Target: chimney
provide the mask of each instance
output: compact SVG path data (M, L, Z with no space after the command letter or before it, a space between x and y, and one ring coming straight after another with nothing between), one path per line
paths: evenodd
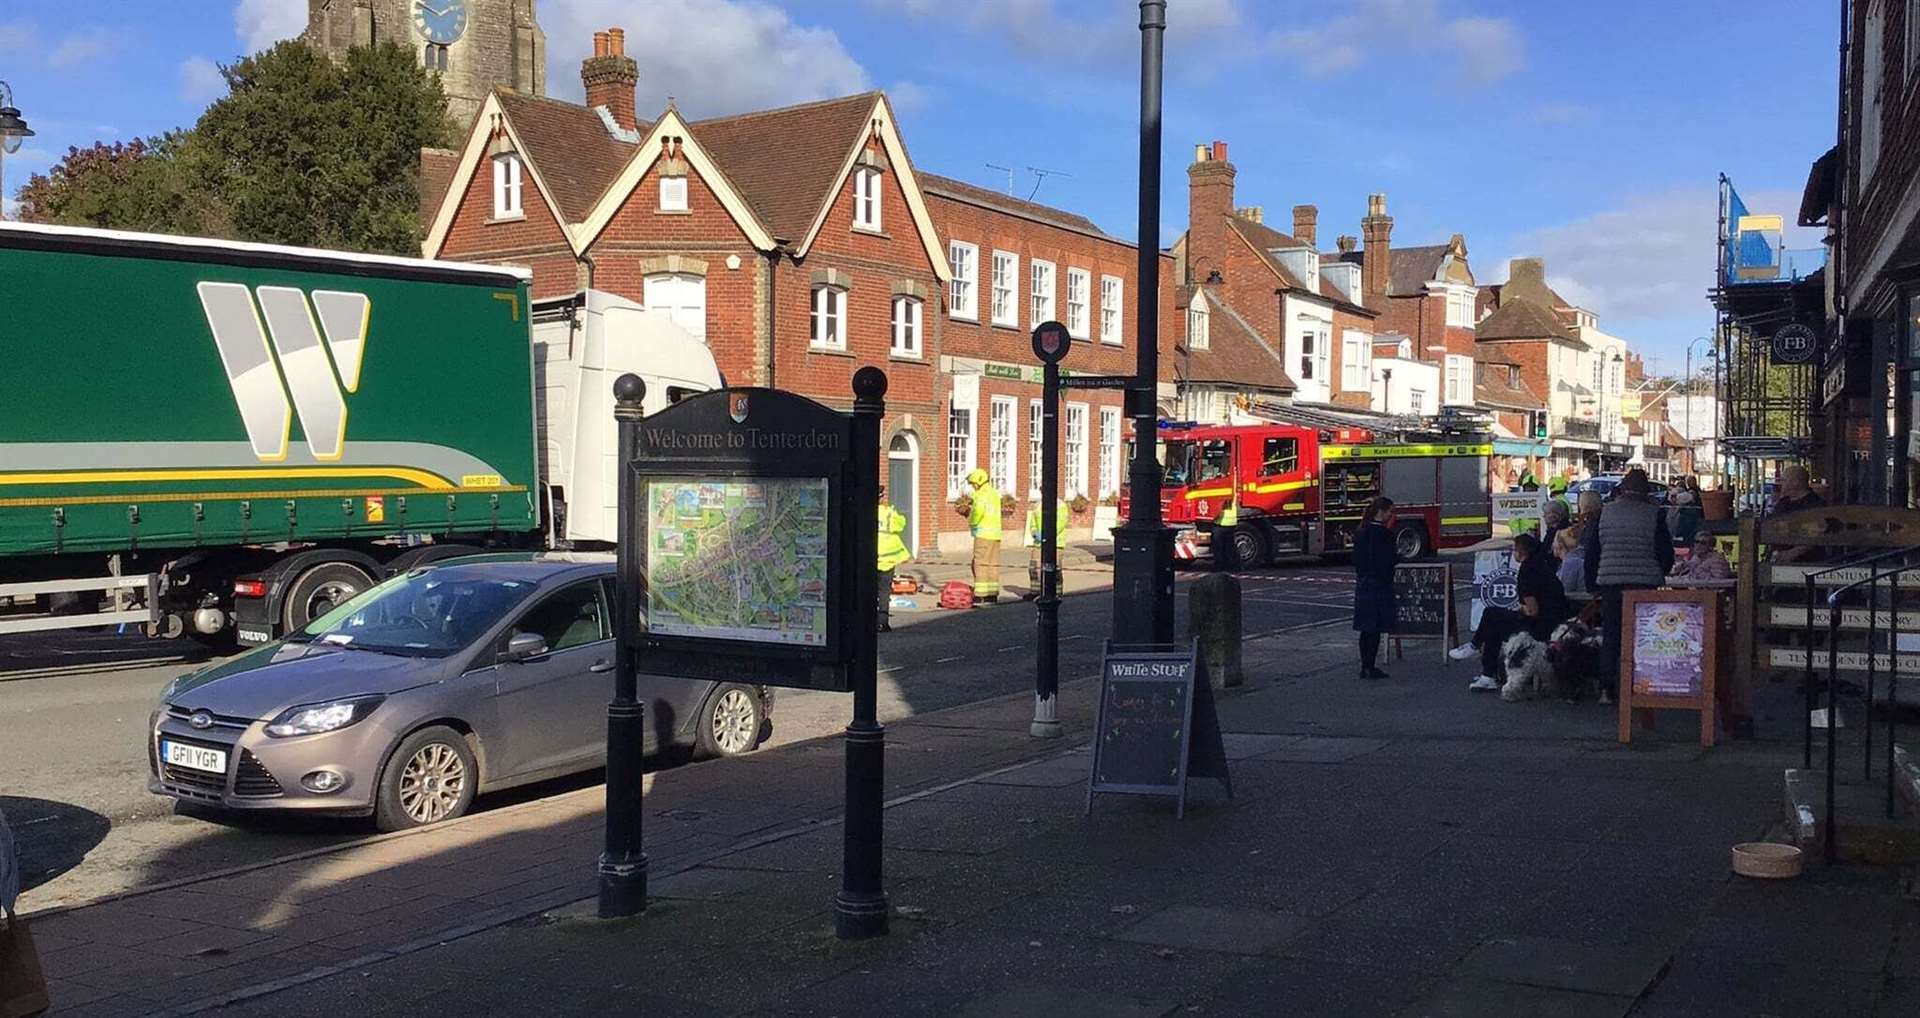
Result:
M1356 248L1358 243L1357 238L1351 235L1342 235L1336 238L1336 246L1339 253L1343 255L1352 253Z
M1368 214L1361 220L1362 236L1364 240L1363 289L1370 295L1384 295L1387 291L1391 267L1390 239L1393 220L1386 213L1386 194L1376 192L1368 197Z
M1186 256L1188 282L1206 279L1211 272L1225 273L1227 220L1234 212L1234 188L1235 168L1227 159L1227 144L1223 141L1215 141L1210 145L1196 145L1195 162L1189 166L1189 221Z
M1547 286L1545 279L1544 260L1539 258L1515 258L1509 262L1509 278L1501 290L1501 300L1523 299L1552 310L1555 302Z
M594 32L594 55L581 63L581 74L586 94L586 105L590 108L604 107L622 130L631 132L637 130L635 90L638 78L637 63L624 54L624 29L611 28L603 32Z
M1264 211L1263 206L1249 206L1236 209L1235 214L1239 217L1257 223L1264 223Z
M1293 218L1293 236L1310 247L1316 247L1317 206L1309 204L1294 206L1292 210Z

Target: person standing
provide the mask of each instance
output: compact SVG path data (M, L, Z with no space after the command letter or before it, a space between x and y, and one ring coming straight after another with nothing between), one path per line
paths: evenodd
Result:
M1376 666L1383 635L1394 629L1396 609L1393 587L1393 574L1397 559L1391 527L1394 514L1394 502L1386 497L1377 497L1369 505L1354 539L1352 557L1356 578L1353 627L1359 633L1360 675L1361 679L1382 679L1390 676Z
M1602 696L1618 674L1622 642L1622 605L1625 590L1657 588L1673 566L1674 550L1664 511L1650 500L1650 486L1644 469L1630 469L1615 490L1616 497L1585 530L1583 550L1586 585L1602 603Z
M1043 529L1042 500L1036 498L1030 502L1026 517L1026 527L1029 538L1028 574L1028 589L1023 599L1033 599L1039 597L1041 586L1041 569ZM1055 497L1052 502L1056 520L1055 536L1057 544L1063 545L1070 518L1070 510L1066 503Z
M968 520L973 542L971 565L975 604L997 602L999 594L1000 548L1002 536L1001 495L991 483L987 471L975 467L965 479L972 490L967 511Z
M889 502L883 486L879 491L877 545L878 589L878 631L890 632L890 612L891 586L895 569L910 560L912 556L902 537L906 526L906 518Z

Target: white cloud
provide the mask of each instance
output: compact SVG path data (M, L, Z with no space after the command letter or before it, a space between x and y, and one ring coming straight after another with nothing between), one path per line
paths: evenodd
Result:
M933 99L932 90L913 81L904 79L887 86L885 90L894 109L899 113L908 113L917 112L927 107Z
M299 35L308 25L307 0L238 0L234 12L235 33L247 53L259 52L278 42Z
M58 69L69 69L107 56L120 47L122 40L117 32L104 28L90 28L67 34L61 38L47 56L47 64Z
M579 63L590 54L593 32L611 27L625 27L627 53L639 65L638 104L642 117L651 117L671 96L689 116L712 116L858 92L871 87L869 76L831 29L797 24L783 10L761 0L665 0L553 0L541 7L541 21L549 43L549 91L559 96L580 96Z
M33 49L37 34L31 24L24 22L0 22L0 52L26 52Z
M1340 14L1316 26L1288 29L1273 34L1271 46L1310 74L1324 76L1348 72L1391 51L1441 51L1456 61L1455 76L1463 85L1478 86L1497 81L1519 70L1524 64L1524 40L1509 19L1484 16L1447 16L1439 0L1354 0Z
M207 58L196 56L181 62L178 72L181 98L191 103L207 103L220 96L226 91L226 84L218 66Z
M958 24L970 31L1002 36L1020 53L1060 61L1128 67L1126 63L1113 63L1139 51L1138 11L1133 4L1117 4L1110 0L974 0L958 3L947 0L866 0L871 8L932 20L948 25ZM1167 20L1170 47L1192 40L1228 41L1244 23L1239 0L1171 0Z
M1599 314L1603 329L1612 321L1627 323L1690 315L1705 323L1712 315L1705 297L1715 274L1718 206L1715 185L1707 183L1629 196L1615 208L1521 235L1514 243L1516 257L1544 257L1550 285L1564 297ZM1799 207L1799 194L1786 191L1741 192L1743 200L1755 213L1778 213L1791 224ZM1821 230L1788 226L1784 243L1788 249L1819 248ZM1508 266L1503 262L1482 267L1485 279L1505 278Z

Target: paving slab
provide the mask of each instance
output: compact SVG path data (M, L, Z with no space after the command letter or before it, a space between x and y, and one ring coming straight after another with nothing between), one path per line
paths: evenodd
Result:
M1204 906L1175 906L1150 915L1117 935L1119 940L1179 949L1253 955L1269 953L1307 928L1312 920L1279 912Z
M1389 739L1315 736L1306 736L1261 753L1252 758L1262 760L1307 763L1339 763L1355 759L1382 749L1390 744Z
M1427 998L1399 1012L1398 1018L1533 1018L1625 1018L1634 1002L1627 998L1461 977L1445 982Z
M1469 954L1458 970L1463 974L1489 980L1631 998L1637 996L1659 976L1667 960L1667 952L1594 945L1534 936L1489 939Z

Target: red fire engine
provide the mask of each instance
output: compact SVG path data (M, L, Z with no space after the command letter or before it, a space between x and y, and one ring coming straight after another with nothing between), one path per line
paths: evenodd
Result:
M1483 431L1464 433L1447 425L1386 429L1361 426L1345 416L1290 408L1268 412L1291 420L1239 425L1162 424L1165 471L1161 498L1164 521L1180 531L1175 554L1189 558L1206 550L1215 521L1240 489L1233 538L1244 566L1268 565L1277 554L1324 554L1349 549L1366 504L1381 494L1395 500L1395 543L1402 559L1420 558L1439 548L1467 546L1489 538L1492 529L1487 473L1491 442Z

